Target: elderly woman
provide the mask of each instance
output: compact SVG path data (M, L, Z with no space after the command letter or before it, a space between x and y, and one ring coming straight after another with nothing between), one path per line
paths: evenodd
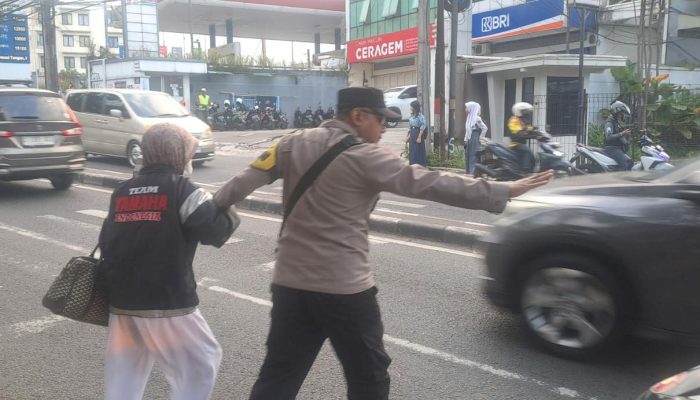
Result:
M409 118L409 130L405 140L409 145L409 164L419 164L423 166L427 165L425 141L426 137L426 125L425 118L420 111L421 107L419 101L414 101L410 104L411 110L411 115Z
M199 310L192 263L199 243L221 247L240 223L234 209L222 210L213 201L210 194L195 186L185 175L191 172L191 160L198 142L181 127L171 124L157 124L145 133L142 143L143 167L137 175L118 186L111 197L109 211L102 228L99 241L108 288L110 304L109 331L105 364L105 400L141 399L154 362L158 362L170 386L172 399L207 399L211 396L222 355L221 348Z
M480 117L481 105L472 101L465 103L466 119L466 128L464 144L465 150L465 164L467 174L473 175L474 173L476 162L476 154L481 141L485 139L486 132L489 130Z

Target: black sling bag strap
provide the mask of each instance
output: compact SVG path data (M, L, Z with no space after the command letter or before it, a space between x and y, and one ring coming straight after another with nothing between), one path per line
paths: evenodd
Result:
M348 134L340 141L333 146L316 161L306 172L299 181L293 191L285 208L283 219L278 237L282 234L287 219L298 201L304 193L313 183L316 179L331 162L341 153L351 147L362 143L354 134Z

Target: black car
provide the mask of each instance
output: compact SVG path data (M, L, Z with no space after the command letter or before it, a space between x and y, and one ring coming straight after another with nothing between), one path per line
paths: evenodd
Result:
M700 160L694 160L683 167L663 173L619 173L571 178L551 183L512 202L503 216L483 241L487 271L484 282L486 295L493 303L521 313L527 329L539 343L557 354L574 358L587 356L607 347L624 333L656 338L671 338L692 344L700 344L700 166Z
M75 116L59 94L45 90L17 87L0 87L0 180L22 180L40 178L48 178L56 189L65 190L71 186L75 173L82 170L86 159L81 138L82 129Z
M663 380L657 383L639 397L638 400L691 400L700 398L700 366L696 367Z

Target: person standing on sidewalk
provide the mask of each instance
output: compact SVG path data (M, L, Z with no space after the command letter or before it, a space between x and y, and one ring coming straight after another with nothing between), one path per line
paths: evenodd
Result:
M198 96L196 100L196 104L198 108L199 118L204 122L208 124L208 113L210 102L210 97L207 92L207 88L201 88Z
M405 140L409 145L409 155L408 153L409 164L418 164L423 166L427 165L425 141L426 135L426 125L425 118L420 111L420 104L417 100L410 103L411 115L409 118L409 129Z
M501 212L509 199L548 182L552 175L550 171L515 182L490 182L409 165L401 158L377 144L385 130L385 118L398 118L396 114L386 108L381 90L355 86L338 91L338 116L315 129L308 129L286 136L267 150L246 169L226 183L214 196L215 202L224 209L245 198L256 189L280 178L284 180L282 204L287 208L295 188L308 170L335 145L350 138L355 143L336 157L297 201L279 235L277 258L271 285L272 299L271 324L267 342L267 354L250 396L254 400L283 400L294 399L325 340L329 338L342 365L347 384L347 398L354 400L383 400L388 398L390 387L388 368L391 361L383 345L383 326L376 296L378 292L369 262L368 234L370 214L381 192L386 191L405 196L437 201L459 207Z
M482 120L480 116L481 105L478 103L470 101L470 102L465 103L465 110L467 115L464 145L465 149L465 164L467 174L474 175L475 166L477 162L477 151L481 141L485 139L488 128Z
M209 398L213 389L222 354L221 348L197 307L198 302L192 264L198 243L221 247L235 230L240 221L232 208L223 209L215 205L210 194L195 186L184 174L191 173L191 160L198 142L181 127L171 124L158 124L148 130L142 140L143 167L137 176L119 185L111 196L109 212L101 230L99 244L103 259L110 303L109 331L105 364L105 400L140 400L155 361L159 363L171 387L171 400L203 400Z

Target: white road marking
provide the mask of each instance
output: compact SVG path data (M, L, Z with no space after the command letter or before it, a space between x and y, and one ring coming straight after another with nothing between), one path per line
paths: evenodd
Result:
M271 262L260 264L255 267L264 271L269 271L273 270L275 265L276 261L271 261Z
M125 172L115 171L103 169L89 168L85 168L85 170L90 170L100 172L107 172L120 175L124 175L130 177L134 176L132 172L127 173Z
M377 240L384 243L380 244L391 243L401 245L403 246L423 249L464 256L483 259L483 255L471 252L456 250L448 248L417 243L400 240L381 236L369 235L369 240ZM255 219L259 219L274 222L282 222L281 218L262 216L242 212L238 212L239 215Z
M42 234L21 228L3 224L4 223L0 223L0 229L14 233L37 240L42 241L56 245L81 253L85 254L89 254L90 250L64 242L50 238Z
M78 226L94 231L100 231L101 227L97 225L77 220L58 216L48 214L50 215L42 215L37 218L41 218L64 223L71 225Z
M87 209L83 210L79 210L75 212L85 215L96 217L103 219L107 217L108 213L107 211L91 209Z
M420 216L420 214L415 213L411 213L399 211L397 211L385 208L376 208L374 211L390 213L395 214L413 216Z
M281 195L278 193L267 192L263 191L255 190L254 193L265 195L277 196L278 197Z
M575 390L563 387L557 387L536 379L517 373L502 369L486 364L459 357L458 356L403 339L395 337L385 334L383 338L387 342L410 351L438 359L453 364L464 366L497 376L504 379L508 379L536 385L546 390L557 394L561 396L577 399L586 399L586 397L582 395ZM200 283L200 286L212 291L225 294L260 305L268 307L272 307L272 302L268 300L248 295L218 286L209 286ZM587 400L597 400L594 396ZM209 279L204 277L200 282Z
M51 315L46 317L34 320L21 322L16 323L11 325L11 326L20 336L27 333L38 333L42 332L57 323L68 319L58 315Z
M225 245L229 244L233 244L238 243L243 241L243 239L238 238L234 238L232 237L224 243Z
M113 190L109 190L97 188L81 185L74 184L73 187L79 188L82 189L94 191L103 193L112 194L113 192Z
M423 204L421 204L409 203L396 201L388 200L379 200L378 203L381 204L398 206L417 209L424 208L427 206Z

